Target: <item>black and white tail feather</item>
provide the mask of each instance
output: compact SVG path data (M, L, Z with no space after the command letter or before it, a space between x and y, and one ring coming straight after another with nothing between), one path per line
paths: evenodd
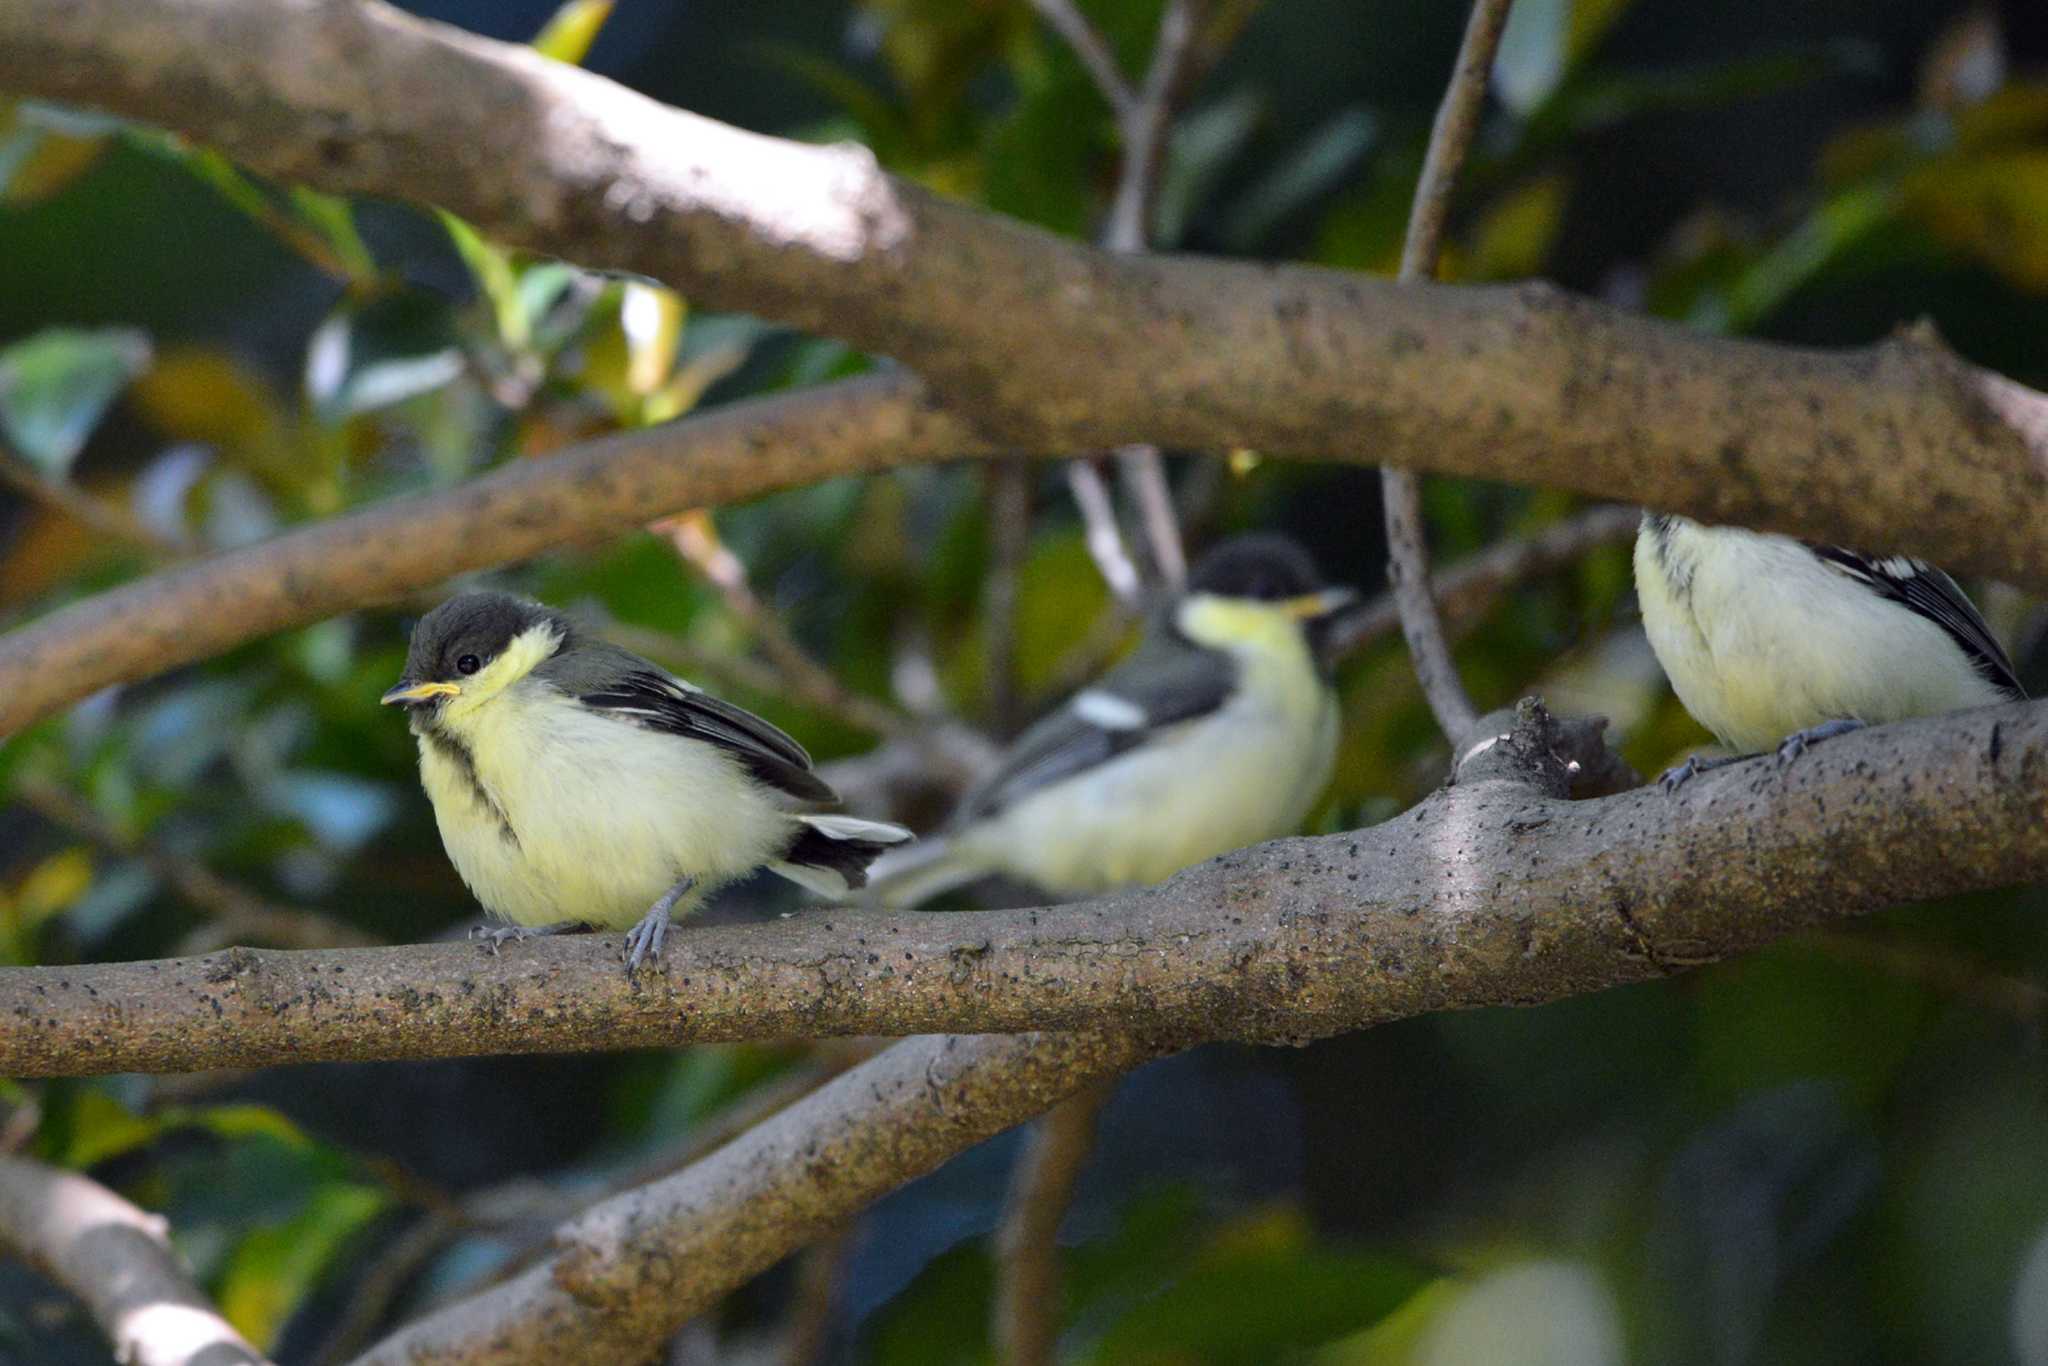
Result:
M825 898L838 900L867 885L870 865L885 850L912 840L912 832L899 825L838 815L816 814L797 817L801 830L783 859L768 864L769 870Z

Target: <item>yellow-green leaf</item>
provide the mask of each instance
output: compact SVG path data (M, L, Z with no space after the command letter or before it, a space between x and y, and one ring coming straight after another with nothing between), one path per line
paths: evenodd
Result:
M1545 176L1534 180L1494 202L1479 222L1465 267L1465 277L1476 280L1510 280L1527 278L1542 273L1561 227L1569 186L1562 176Z
M2037 149L1938 162L1907 175L1903 185L1907 211L1951 247L1970 253L2018 287L2037 293L2048 292L2048 150Z
M568 0L554 14L533 41L532 46L545 55L570 64L581 64L613 8L613 0Z
M222 1313L253 1342L267 1351L344 1242L385 1207L385 1196L371 1188L353 1185L330 1185L317 1190L297 1216L279 1225L261 1228L246 1237L232 1255L218 1291Z
M529 320L516 273L508 253L488 241L464 220L444 210L437 210L440 221L492 308L500 341L513 351L525 347L530 337Z

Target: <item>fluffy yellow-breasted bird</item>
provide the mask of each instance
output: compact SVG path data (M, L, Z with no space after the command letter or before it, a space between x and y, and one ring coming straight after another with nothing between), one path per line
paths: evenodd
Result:
M1684 517L1645 512L1633 557L1644 623L1654 651L1688 712L1741 758L1776 745L1786 761L1815 741L1868 725L2024 698L2013 664L1967 596L1949 576L1924 561L1904 556L1875 557L1775 534L1706 525ZM1668 789L1721 762L1692 759L1663 775Z
M1295 832L1331 776L1338 729L1337 701L1318 648L1318 631L1354 594L1326 587L1303 549L1282 537L1248 536L1222 543L1196 566L1185 591L1152 620L1133 656L1020 735L993 774L965 795L945 829L914 847L887 853L874 867L871 897L885 905L910 906L986 875L1003 874L1061 896L1156 882L1189 865L1234 849Z
M494 947L504 939L589 926L625 929L629 971L660 950L672 918L687 913L715 890L764 867L823 896L836 897L865 884L867 866L883 848L912 838L902 826L816 812L837 799L800 746L777 727L690 684L625 650L588 636L566 614L508 594L471 591L439 604L414 629L403 678L381 700L406 707L419 745L422 778L450 859L485 909L513 924L489 933Z

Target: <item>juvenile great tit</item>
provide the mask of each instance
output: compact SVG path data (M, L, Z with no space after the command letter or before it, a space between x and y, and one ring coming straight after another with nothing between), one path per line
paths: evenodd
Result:
M1776 745L1788 761L1813 742L1868 725L2025 698L2014 667L1970 600L1948 574L1905 555L1877 558L1779 535L1702 524L1684 517L1646 512L1636 540L1634 566L1643 619L1652 648L1687 711L1741 758ZM1699 772L1734 760L1690 760L1662 776L1672 790Z
M630 929L626 939L629 972L660 951L672 918L688 913L712 892L763 867L828 898L865 885L867 866L883 848L912 838L904 827L810 811L837 801L801 747L781 730L625 650L585 635L564 613L507 594L471 591L439 604L413 630L404 676L381 700L407 708L419 748L422 777L450 860L484 907L513 926L488 933L494 950L505 939L588 926Z
M1077 895L1160 881L1186 866L1234 849L1295 832L1331 775L1338 729L1337 701L1318 649L1321 626L1356 595L1345 589L1324 589L1310 557L1290 540L1263 536L1238 538L1218 546L1195 567L1185 592L1152 620L1131 657L1020 735L994 773L967 793L942 833L877 861L870 897L885 906L910 906L987 875L1004 874L1056 895Z

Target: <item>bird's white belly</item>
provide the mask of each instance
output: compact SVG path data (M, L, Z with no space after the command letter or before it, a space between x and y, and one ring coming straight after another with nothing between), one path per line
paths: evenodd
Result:
M486 909L519 925L579 920L606 927L630 926L682 876L697 884L675 907L678 915L692 909L707 893L781 855L790 838L790 817L760 788L711 747L633 727L517 684L464 719L476 779L506 819L481 801L459 763L422 739L422 774L450 860Z
M1648 535L1637 542L1637 580L1646 630L1656 654L1688 712L1726 744L1741 753L1767 749L1790 733L1836 718L1877 724L1996 702L1999 693L1967 665L1958 646L1938 625L1828 569L1808 549L1784 537L1743 533L1719 542L1712 553L1687 557L1692 576L1690 598L1680 594L1655 561ZM1685 553L1688 531L1679 531L1679 554Z
M974 843L999 870L1058 894L1078 894L1159 882L1183 868L1231 850L1294 833L1331 776L1337 720L1334 702L1319 698L1315 725L1289 727L1274 711L1242 697L1216 715L1188 724L1178 735L1135 749L1077 781L1053 785L977 829Z

